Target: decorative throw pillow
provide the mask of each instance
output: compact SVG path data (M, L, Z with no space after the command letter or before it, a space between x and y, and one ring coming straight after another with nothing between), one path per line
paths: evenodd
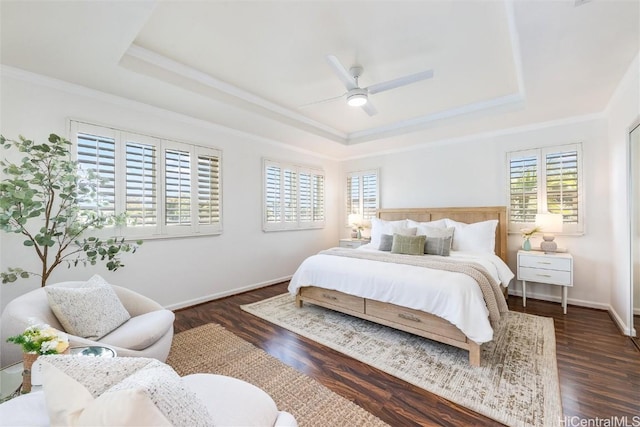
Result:
M94 275L89 281L78 287L49 286L45 287L50 307L56 317L67 333L94 340L99 339L115 329L130 319L130 315L117 296L111 285L98 275Z
M424 251L426 236L407 236L399 234L394 234L391 252L395 253L413 255L423 255Z
M424 248L424 253L431 255L450 256L450 251L451 247L452 237L427 237Z
M155 425L168 426L172 425L207 426L212 424L211 418L204 403L199 400L195 394L184 386L182 380L172 368L154 359L120 357L111 359L101 358L58 356L43 356L44 393L50 418L51 425L115 425L124 426Z
M381 234L380 244L378 248L381 251L391 251L393 242L393 235L387 234Z
M452 244L452 249L456 251L469 251L476 252L495 253L495 231L499 220L490 220L469 224L459 222L447 219L447 226L455 228Z
M425 225L420 225L417 230L417 235L426 235L426 241L424 251L425 254L446 256L450 255L452 241L455 229L453 227L445 228L436 228Z

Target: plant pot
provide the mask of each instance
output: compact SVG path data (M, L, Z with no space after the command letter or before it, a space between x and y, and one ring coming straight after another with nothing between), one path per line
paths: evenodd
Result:
M531 249L531 244L529 239L525 239L522 245L523 250L528 251L532 250Z

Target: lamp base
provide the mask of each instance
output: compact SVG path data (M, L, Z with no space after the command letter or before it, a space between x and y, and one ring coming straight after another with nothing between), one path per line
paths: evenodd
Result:
M554 241L554 236L552 235L544 235L543 238L543 242L541 242L540 247L545 253L555 253L557 250L557 245Z

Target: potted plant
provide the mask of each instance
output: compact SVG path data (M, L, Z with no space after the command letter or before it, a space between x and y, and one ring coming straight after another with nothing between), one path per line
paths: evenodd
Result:
M95 265L98 261L105 262L108 269L114 271L124 266L119 256L126 252L134 252L142 242L130 243L123 238L104 239L94 236L84 236L87 232L117 223L123 216L107 216L93 210L81 209L81 202L96 198L96 185L100 178L96 173L81 171L71 157L69 141L55 134L51 134L47 142L39 144L20 136L18 140L10 140L0 135L0 148L17 150L23 158L17 163L1 159L0 166L5 176L0 183L0 230L25 236L23 246L32 247L42 266L37 273L14 267L0 273L2 283L14 282L20 278L27 278L33 275L41 277L41 286L45 286L54 269L64 264L71 268L80 265Z
M11 342L20 345L23 351L23 365L24 373L22 389L22 393L28 393L31 389L31 372L32 366L35 361L40 355L57 354L67 353L69 348L68 338L66 334L53 328L45 324L40 325L33 325L26 328L24 332L18 335L7 338L7 342Z

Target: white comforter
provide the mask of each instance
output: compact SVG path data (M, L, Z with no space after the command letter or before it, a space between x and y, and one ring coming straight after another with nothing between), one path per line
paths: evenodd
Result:
M398 264L346 257L318 254L307 258L299 267L290 282L288 289L290 293L295 295L300 287L311 285L339 291L345 293L427 312L445 319L455 325L470 339L478 343L492 341L493 331L488 318L488 311L481 291L475 280L465 274L431 269L403 264ZM456 252L452 250L450 259L455 260L476 262L484 266L490 274L504 286L508 286L514 275L506 264L497 256L492 254ZM372 250L366 245L356 250Z

